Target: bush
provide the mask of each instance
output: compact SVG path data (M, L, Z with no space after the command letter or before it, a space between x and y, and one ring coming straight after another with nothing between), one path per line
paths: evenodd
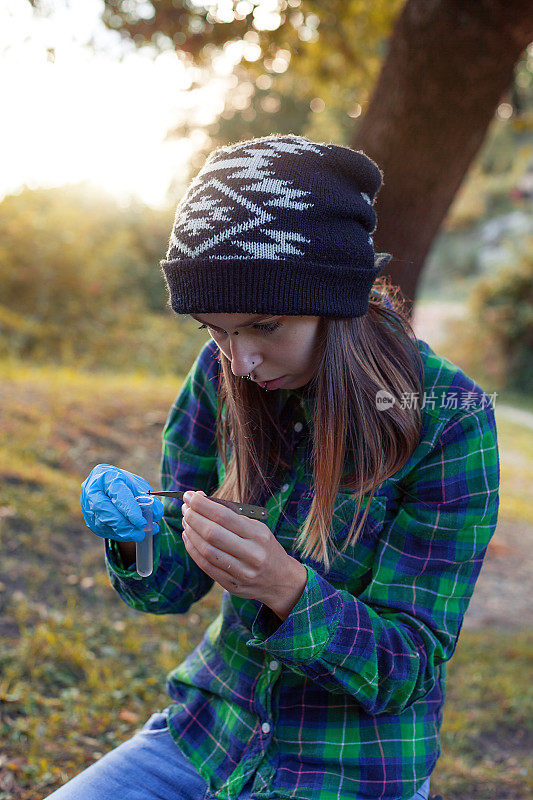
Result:
M5 197L0 204L0 356L11 356L89 366L141 368L151 371L171 369L176 365L176 353L187 337L183 323L168 310L165 282L158 263L166 251L174 210L154 210L138 202L123 208L114 199L83 184L57 188L32 190L25 187L20 193Z
M494 275L481 280L472 292L471 305L474 316L478 325L487 329L490 337L497 345L503 359L505 386L523 393L533 392L533 249L533 237L527 237L520 248L515 246L516 260L514 266L505 266Z
M477 281L469 296L467 318L460 324L449 328L445 343L440 345L454 361L481 383L489 393L504 388L522 395L533 392L533 254L532 249L533 237L525 237L520 245L513 246L516 257L512 265L507 264L495 272Z

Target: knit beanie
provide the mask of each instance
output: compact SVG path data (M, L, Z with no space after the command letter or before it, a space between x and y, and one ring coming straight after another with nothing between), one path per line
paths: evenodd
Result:
M319 316L344 318L362 316L367 312L370 292L376 277L392 256L374 253L373 236L377 219L373 204L382 182L381 170L363 152L339 145L314 142L303 136L273 134L214 149L178 204L166 256L160 263L167 283L171 308L178 314L220 312Z

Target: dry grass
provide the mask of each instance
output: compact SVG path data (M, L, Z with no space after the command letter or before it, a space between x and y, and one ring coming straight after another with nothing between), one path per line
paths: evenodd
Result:
M126 606L110 586L105 568L103 542L85 527L79 507L79 485L96 462L114 463L147 478L153 486L157 486L162 428L169 409L180 388L183 377L83 373L77 370L44 368L13 362L0 364L2 447L0 451L0 530L3 571L0 580L0 739L4 744L0 760L0 800L38 800L134 733L154 711L168 705L164 677L193 649L218 611L222 591L217 587L176 625L176 617L141 614ZM524 800L531 796L531 736L532 702L530 684L524 680L532 648L532 632L505 634L486 631L464 631L450 666L442 738L443 752L433 776L432 793L439 792L448 800L475 798ZM502 462L502 513L530 517L533 435L504 420L498 425Z

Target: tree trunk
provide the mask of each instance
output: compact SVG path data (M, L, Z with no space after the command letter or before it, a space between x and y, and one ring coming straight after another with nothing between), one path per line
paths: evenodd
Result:
M481 145L502 95L509 89L515 64L521 53L533 38L533 3L529 0L407 0L390 37L388 53L367 111L350 146L362 150L377 162L383 172L384 182L376 200L378 223L376 231L376 250L392 253L393 258L383 272L400 287L412 312L419 277L427 254L469 166Z

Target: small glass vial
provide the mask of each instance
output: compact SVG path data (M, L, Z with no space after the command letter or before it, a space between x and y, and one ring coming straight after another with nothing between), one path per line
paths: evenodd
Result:
M149 495L140 495L135 498L139 505L146 522L144 529L145 536L143 540L136 543L136 569L138 574L143 577L149 576L153 571L153 509L154 497Z

